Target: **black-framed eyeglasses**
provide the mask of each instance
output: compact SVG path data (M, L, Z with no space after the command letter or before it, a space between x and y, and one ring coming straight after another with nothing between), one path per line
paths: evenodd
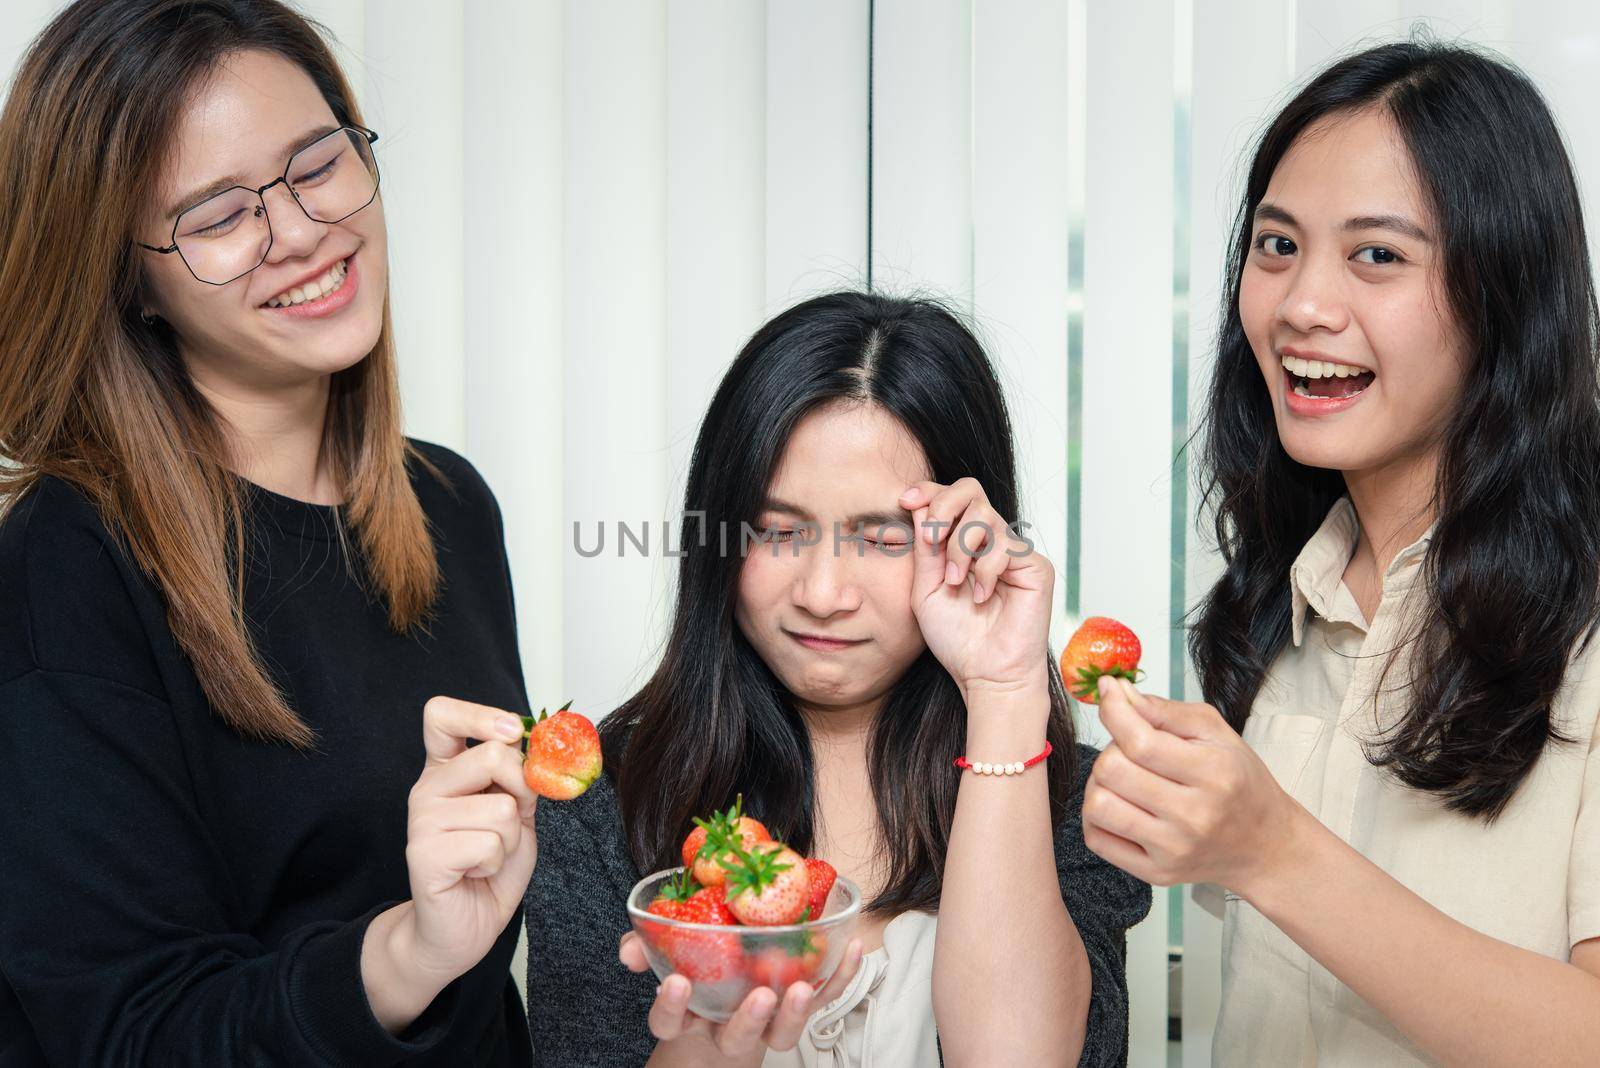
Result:
M194 278L209 285L226 285L264 263L273 239L264 193L282 183L308 218L321 223L338 223L366 207L376 198L380 175L371 147L379 137L375 131L348 123L293 154L280 177L258 188L233 186L178 214L167 248L138 243L140 247L161 254L178 253Z

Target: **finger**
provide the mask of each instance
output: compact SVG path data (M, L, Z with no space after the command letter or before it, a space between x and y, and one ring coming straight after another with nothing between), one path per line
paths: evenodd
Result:
M1012 572L1030 569L1037 563L1034 554L1027 552L1024 544L1010 535L1008 528L1002 524L995 527L996 537L993 547L972 565L975 601L981 605L989 599L1002 581L1006 581ZM1012 585L1030 587L1034 584L1026 581L1012 581Z
M957 519L951 535L946 544L947 554L946 583L952 585L959 585L964 582L975 564L991 555L997 542L996 530L999 517L984 500L979 499L973 502Z
M771 1048L783 1051L791 1049L797 1044L811 1014L816 1007L826 1003L820 1001L810 984L803 982L795 982L788 987L766 1035L766 1042Z
M498 740L506 742L520 740L523 729L521 718L503 710L444 696L436 696L428 700L423 709L423 738L428 764L435 764L450 760L467 748L465 743L468 738L483 741Z
M1128 800L1148 812L1161 818L1175 818L1189 810L1195 802L1193 788L1173 781L1133 761L1122 750L1119 743L1112 741L1095 760L1091 774L1091 781Z
M446 762L426 768L418 781L417 788L422 798L428 798L472 795L494 787L515 797L519 803L519 812L525 820L531 818L535 810L537 798L525 780L522 769L523 755L507 743L487 742L472 747Z
M917 531L928 544L947 544L952 525L974 500L982 496L982 489L974 478L964 478L948 486L932 481L917 482L913 488L919 492L917 499L928 507L926 522L918 525Z
M898 500L902 506L913 510L914 515L913 532L913 541L923 544L935 544L940 540L925 523L927 516L926 510L933 500L948 487L944 484L928 480L916 483L905 491Z
M845 955L838 968L818 993L814 1004L821 1006L829 1004L838 997L853 979L859 968L862 957L863 944L859 938L850 941L847 945Z
M1131 707L1148 722L1161 730L1187 739L1200 740L1221 740L1234 733L1211 705L1173 701L1140 692L1132 683L1123 681Z
M1136 711L1121 680L1111 676L1100 676L1098 717L1126 759L1173 782L1194 784L1200 772L1196 762L1205 754L1195 753L1195 747L1181 737L1158 729Z
M912 543L914 562L912 589L913 604L921 604L942 586L946 559L943 544L931 544L919 536ZM920 533L925 529L927 510L925 506L915 510L913 514L913 528Z
M647 1017L647 1021L651 1034L660 1040L669 1040L677 1037L684 1032L691 983L681 975L668 975L659 987L655 1000Z
M1136 843L1120 837L1110 832L1085 822L1084 827L1086 847L1103 859L1124 871L1148 883L1154 881L1154 866L1146 850Z
M1163 837L1163 824L1160 819L1107 788L1091 781L1085 793L1082 817L1085 827L1092 825L1135 843L1148 851L1156 847L1157 841Z
M649 963L641 940L636 932L628 932L623 935L619 944L619 961L632 972L643 972L649 970Z
M737 1056L754 1050L761 1041L763 1034L777 1004L777 999L773 991L764 986L756 986L744 999L731 1018L716 1031L716 1046L726 1056Z
M425 893L438 894L450 889L474 871L497 871L505 859L500 836L491 832L470 830L449 832L430 839L409 843L406 852L408 869L419 877Z
M413 822L411 834L415 836L428 836L446 832L466 830L486 830L500 835L505 853L511 854L520 847L524 829L516 798L506 793L481 793L463 797L437 797L419 813Z

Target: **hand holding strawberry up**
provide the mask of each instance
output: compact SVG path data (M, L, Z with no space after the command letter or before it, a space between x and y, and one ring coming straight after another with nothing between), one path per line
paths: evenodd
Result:
M1217 883L1249 898L1257 881L1275 869L1305 811L1283 790L1259 756L1210 705L1169 701L1138 692L1129 682L1108 677L1099 681L1100 718L1113 738L1094 763L1082 807L1085 844L1098 855L1140 879L1161 887L1186 883Z
M535 865L537 849L534 828L536 797L524 779L517 745L522 728L518 717L498 709L445 697L429 699L423 710L424 768L409 794L406 854L411 899L378 915L369 924L363 941L360 965L363 983L375 1016L390 1032L398 1032L416 1018L446 985L478 963L498 939L520 903Z

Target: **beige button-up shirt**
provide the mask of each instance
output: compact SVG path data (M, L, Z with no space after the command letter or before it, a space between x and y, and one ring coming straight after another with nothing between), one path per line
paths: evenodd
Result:
M1555 711L1559 729L1577 744L1549 746L1502 816L1492 824L1450 812L1427 794L1409 788L1367 762L1360 743L1395 723L1404 709L1407 663L1398 661L1375 705L1373 696L1390 652L1403 639L1409 614L1427 608L1420 570L1432 530L1399 554L1385 572L1380 606L1369 623L1342 579L1357 542L1359 523L1348 498L1340 498L1292 567L1292 644L1274 661L1242 734L1289 794L1365 857L1446 914L1492 937L1558 959L1569 960L1573 945L1600 936L1600 754L1596 747L1600 700L1600 639L1574 656ZM1221 1006L1213 1044L1213 1064L1356 1068L1433 1063L1388 1021L1237 895L1197 886L1195 900L1224 915Z

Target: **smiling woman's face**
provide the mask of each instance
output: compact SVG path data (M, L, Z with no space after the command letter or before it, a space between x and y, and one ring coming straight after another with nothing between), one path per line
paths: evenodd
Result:
M381 196L339 223L314 222L297 205L285 185L279 184L265 194L272 241L266 260L253 271L224 285L208 285L194 278L178 254L145 253L146 306L172 324L189 371L202 388L231 392L292 387L356 364L370 352L381 332L387 275L385 225ZM281 176L291 153L313 133L339 123L306 71L272 52L247 51L230 55L188 101L180 120L158 199L139 228L140 240L159 248L170 244L177 209L189 207L190 193L228 176L238 176L240 185L256 188ZM267 302L343 263L347 272L340 286L350 299L332 299L332 310L318 316L267 306Z
M1432 455L1440 433L1459 401L1465 359L1444 292L1438 231L1397 128L1380 110L1324 118L1300 135L1276 167L1254 219L1252 249L1241 275L1239 305L1242 324L1270 393L1279 436L1287 453L1301 464L1352 473L1408 464Z
M911 516L896 503L907 486L932 478L923 451L911 434L881 407L839 403L814 410L794 429L768 491L767 508L757 516L757 529L802 532L767 544L751 543L741 570L735 617L742 633L780 680L803 705L816 710L870 711L926 648L910 604L914 562L909 546ZM850 644L830 645L803 641L800 636L845 639ZM837 553L834 547L836 522L841 536ZM847 535L859 535L865 540L842 540Z

